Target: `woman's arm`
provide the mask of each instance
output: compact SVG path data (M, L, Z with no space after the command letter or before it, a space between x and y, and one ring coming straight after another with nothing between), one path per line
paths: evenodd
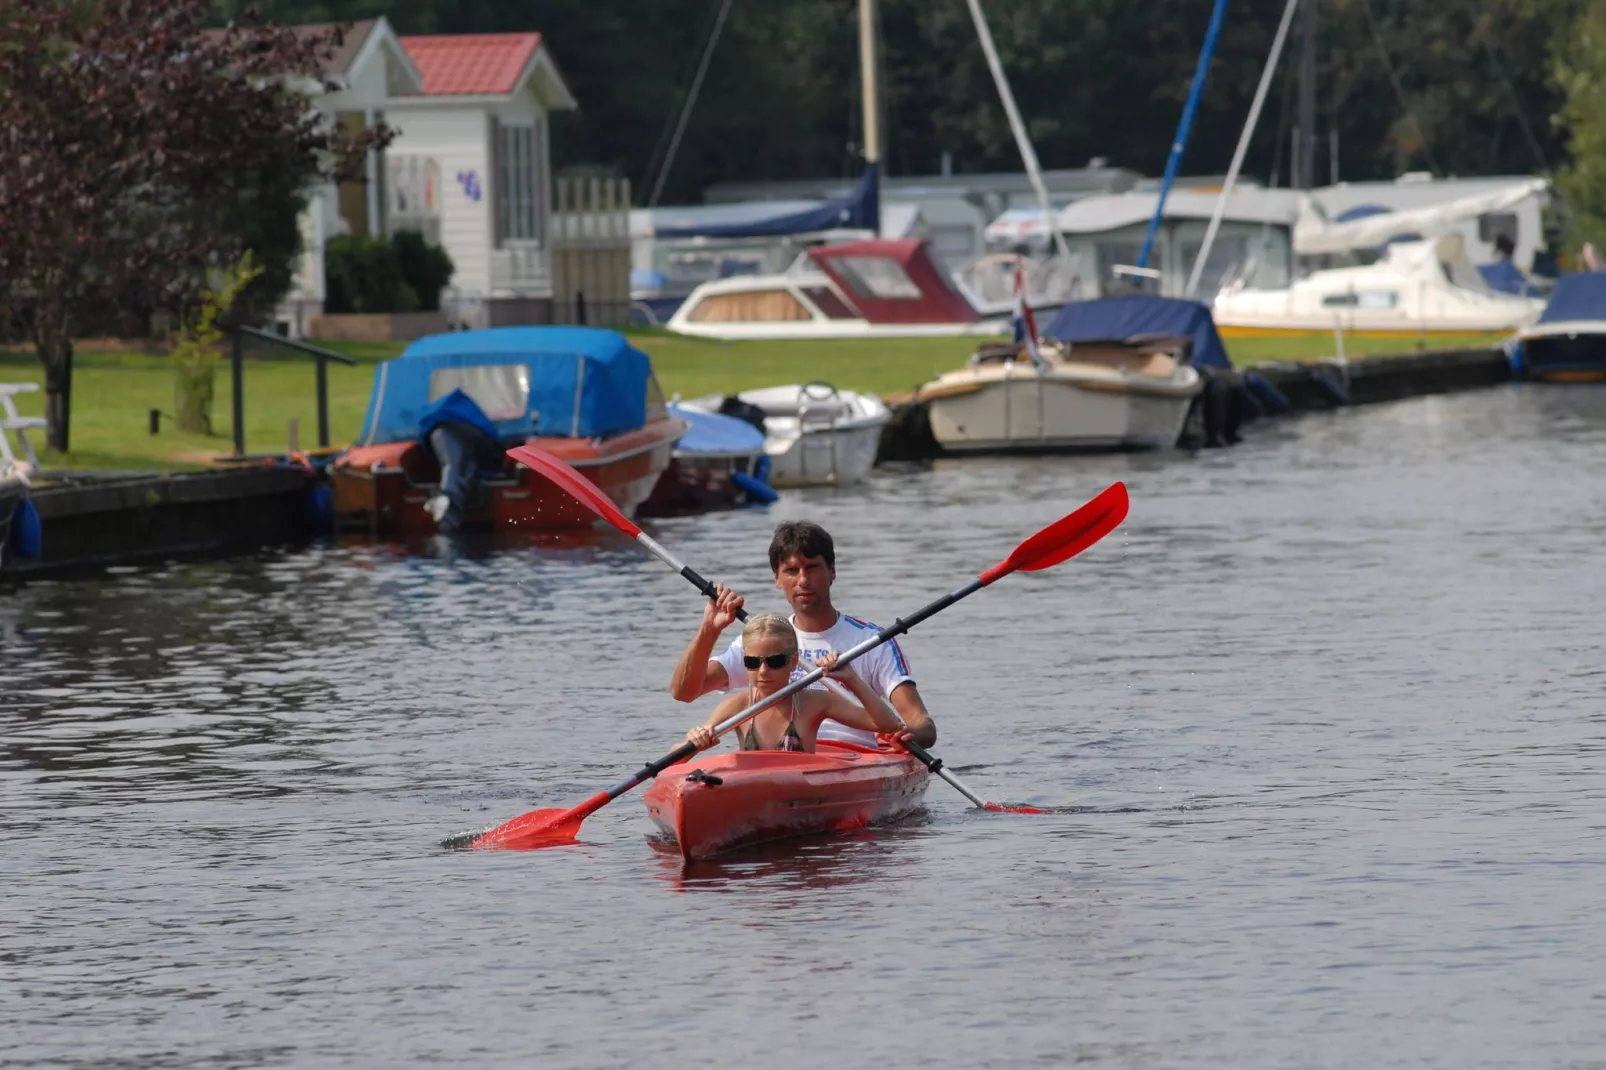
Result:
M816 663L828 677L836 680L851 691L857 703L830 690L823 692L822 715L847 725L871 732L893 733L903 729L903 722L888 701L878 694L848 665L837 667L837 655L833 653Z
M713 731L713 727L739 709L747 697L744 692L727 696L715 705L714 709L706 720L687 732L685 739L695 744L700 751L713 747L717 741Z

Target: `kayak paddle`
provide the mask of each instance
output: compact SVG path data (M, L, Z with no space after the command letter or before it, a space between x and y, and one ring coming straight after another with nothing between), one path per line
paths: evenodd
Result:
M840 655L837 664L845 665L969 595L1016 571L1038 571L1053 567L1088 548L1119 525L1128 512L1128 496L1124 484L1117 481L1085 505L1024 540L1008 556L965 585L933 601L906 619L902 618ZM697 753L696 745L687 741L616 785L567 810L552 808L532 811L482 833L452 838L447 846L487 849L532 849L574 842L584 819L609 802ZM712 728L716 739L765 710L823 678L824 671L818 668L729 717ZM666 553L660 555L669 563L679 565ZM972 801L981 801L967 791Z
M506 451L507 456L545 476L618 530L636 540L646 549L689 581L711 600L717 600L716 586L676 558L622 513L597 486L569 464L547 452L528 446L518 446ZM748 618L745 610L738 610L738 619L744 621Z

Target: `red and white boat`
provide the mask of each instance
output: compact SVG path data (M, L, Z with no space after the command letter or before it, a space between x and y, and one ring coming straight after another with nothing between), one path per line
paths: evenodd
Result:
M365 424L357 443L338 456L330 469L337 526L383 534L423 534L472 528L539 530L590 527L597 517L550 481L504 457L505 448L527 442L557 456L582 472L628 516L652 494L688 424L668 411L647 357L617 332L593 328L521 327L452 333L421 339L396 359L379 364Z
M671 317L666 327L681 334L722 339L814 339L983 335L1009 333L1014 301L986 301L963 288L941 270L923 239L872 239L812 247L785 272L771 275L747 275L706 282L695 288Z

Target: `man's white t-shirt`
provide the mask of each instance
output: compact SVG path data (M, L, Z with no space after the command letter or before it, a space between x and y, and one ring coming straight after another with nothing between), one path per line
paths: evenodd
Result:
M829 654L845 652L881 631L876 625L839 613L835 624L824 632L808 632L798 629L799 664L794 673L794 679L813 671L817 661ZM850 665L874 692L890 700L891 692L902 683L913 681L907 661L894 638L857 658ZM744 654L741 638L739 634L726 650L715 659L726 669L729 690L748 687L749 675L742 661ZM821 740L850 742L873 748L877 744L873 733L851 727L828 718L822 722L817 737ZM826 682L846 695L846 689L832 681Z

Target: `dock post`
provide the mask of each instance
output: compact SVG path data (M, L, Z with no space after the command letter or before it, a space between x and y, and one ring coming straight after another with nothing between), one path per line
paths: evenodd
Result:
M315 357L318 428L318 446L326 449L329 445L329 427L327 385L327 361L321 356Z
M243 457L245 453L245 445L243 419L243 334L237 330L233 336L231 357L233 385L232 398L232 417L234 437L234 457Z

